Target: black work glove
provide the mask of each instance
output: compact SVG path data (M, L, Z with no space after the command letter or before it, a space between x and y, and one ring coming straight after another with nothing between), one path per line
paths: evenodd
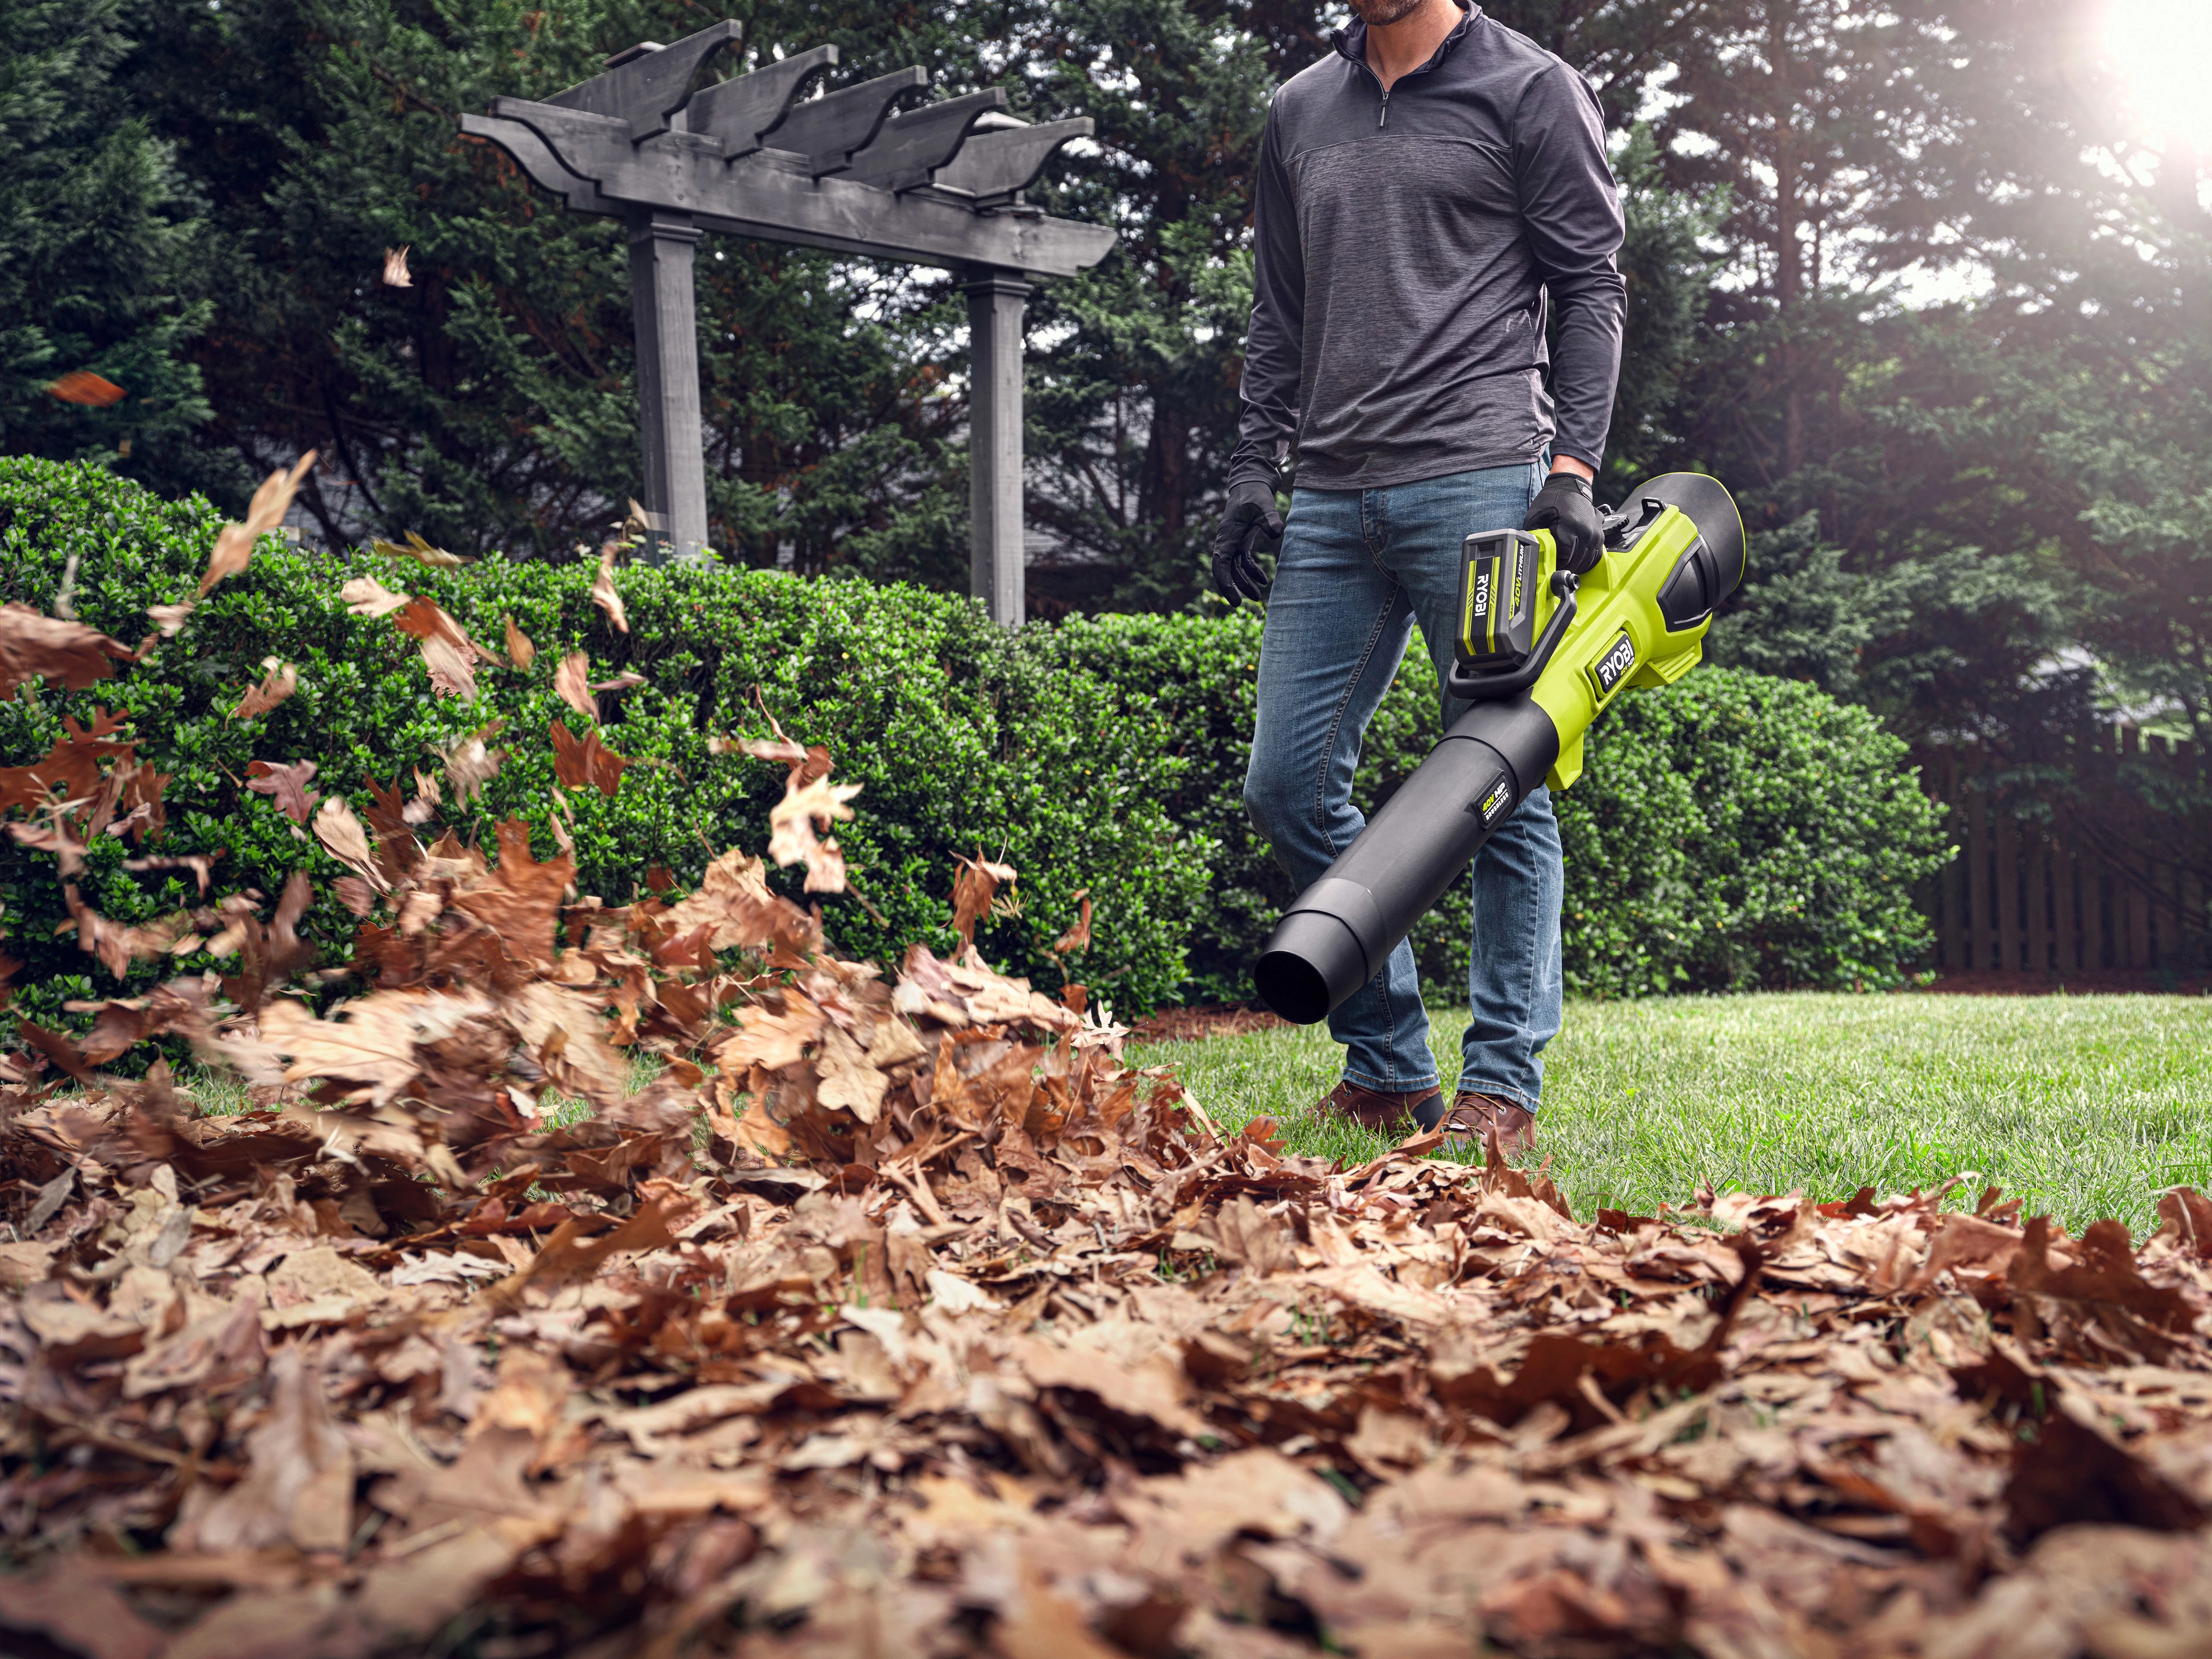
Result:
M1215 586L1233 605L1244 597L1265 602L1272 582L1255 556L1261 552L1273 555L1279 548L1285 525L1273 487L1266 482L1251 480L1230 485L1226 508L1214 537L1211 570Z
M1580 577L1594 569L1604 554L1603 525L1589 482L1569 471L1553 471L1530 505L1522 527L1525 531L1549 530L1554 537L1558 568Z

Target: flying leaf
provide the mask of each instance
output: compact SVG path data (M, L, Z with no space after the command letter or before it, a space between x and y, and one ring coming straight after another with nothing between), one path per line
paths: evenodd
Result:
M1085 890L1079 890L1074 897L1080 902L1080 918L1050 948L1054 954L1067 955L1087 950L1091 941L1091 902Z
M372 577L358 577L347 581L341 589L340 597L353 614L370 617L381 617L402 609L413 603L410 594L388 591Z
M372 544L374 550L390 556L410 559L434 569L452 568L468 564L470 561L434 546L416 532L410 531L404 544L377 538Z
M262 682L246 694L229 716L234 720L252 720L268 713L289 697L297 689L296 670L273 656L264 659L263 665L267 672Z
M60 401L77 405L106 407L118 402L126 395L124 388L88 370L76 370L63 375L46 387L48 392Z
M556 720L550 728L556 752L556 772L560 782L571 787L596 787L611 798L616 794L623 769L636 763L605 748L596 727L591 728L580 740L561 721Z
M10 697L25 682L40 678L55 680L69 690L82 690L112 674L114 661L136 661L138 654L112 638L82 623L48 617L20 604L0 605L0 701Z
M389 887L374 862L364 826L341 796L325 799L313 824L315 835L335 857L344 862L380 891Z
M246 569L258 536L280 527L289 509L299 484L317 459L317 452L310 449L288 472L281 469L272 472L254 492L245 522L226 525L218 536L198 592L203 599L222 580Z
M507 751L487 749L486 740L504 727L504 719L495 720L439 750L445 774L453 785L455 805L463 806L481 797L483 784L496 775ZM418 793L424 796L434 805L440 798L435 781L417 773Z
M586 653L577 652L565 656L556 670L555 677L555 689L560 698L587 720L596 723L598 717L597 706L588 685L589 661Z
M281 767L258 759L248 765L246 789L269 796L295 823L305 824L314 803L321 797L307 787L318 769L318 763L309 760L299 761L288 767Z
M807 758L807 747L787 738L778 738L774 739L749 738L739 740L736 745L744 753L753 757L771 761L781 761L794 766L802 765Z
M386 285L399 288L409 288L413 286L407 262L410 246L404 246L397 249L385 249L382 282Z
M419 650L428 671L434 690L441 695L458 696L465 701L472 701L477 694L473 668L467 653L440 636L420 641Z
M629 630L623 604L613 581L615 561L620 544L611 541L602 548L599 567L590 591L590 600L603 610L618 631L627 634Z
M1012 884L1017 878L1013 866L982 859L980 855L975 860L957 858L961 868L956 880L954 891L955 929L964 943L972 945L976 923L989 913L1000 884Z
M527 636L522 633L510 615L503 618L505 642L507 653L518 670L527 671L534 659L535 647Z
M814 830L817 823L825 831L833 823L851 820L854 815L846 802L861 792L862 785L831 785L824 776L803 784L796 769L787 781L786 796L771 811L769 856L780 866L804 862L807 871L804 890L828 892L845 891L845 867L841 851L835 839L817 839Z
M628 671L605 682L592 682L587 689L593 693L626 690L647 684L645 677L633 671Z
M147 616L155 623L160 635L164 638L173 637L196 607L195 601L186 601L173 605L155 605L148 608Z
M394 617L400 631L416 639L434 690L472 701L477 692L472 661L483 654L449 614L427 598L414 599Z

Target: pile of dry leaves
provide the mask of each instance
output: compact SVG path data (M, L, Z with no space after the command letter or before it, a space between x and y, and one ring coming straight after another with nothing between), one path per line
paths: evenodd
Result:
M180 920L236 966L94 1007L88 1036L39 1030L1 1065L0 1306L0 1646L116 1659L413 1653L1120 1655L1535 1655L2179 1656L2211 1648L2212 1204L2177 1192L2141 1249L2112 1222L2074 1238L1988 1194L1966 1214L1933 1194L1838 1203L1705 1194L1690 1212L1575 1222L1542 1175L1434 1161L1420 1139L1349 1170L1218 1129L1168 1074L1125 1066L1119 1029L985 966L915 950L892 977L825 951L818 915L769 891L758 860L726 854L694 890L616 907L572 896L568 856L538 860L520 823L489 854L431 831L436 802L380 788L367 824L331 799L312 818L362 920L349 981L317 969L295 933L305 882L266 905L242 895ZM19 826L68 842L160 818L127 742L82 730ZM792 771L775 854L831 885L843 799L819 753L763 742ZM128 1082L100 1069L157 1036L252 1083L256 1110L204 1116L164 1066ZM42 617L0 641L0 663L40 674L56 641L93 665L125 659ZM81 941L112 967L177 945L168 929L119 929L76 902ZM961 875L969 927L1007 872L978 860ZM337 982L351 999L317 1012L292 987ZM564 1128L544 1108L556 1095L595 1109ZM664 1067L641 1093L626 1088L638 1053Z

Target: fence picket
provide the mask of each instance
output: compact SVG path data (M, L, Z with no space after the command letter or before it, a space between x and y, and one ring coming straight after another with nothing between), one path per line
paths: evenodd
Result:
M1944 835L1960 854L1919 892L1935 939L1934 961L1943 972L1997 969L2062 975L2110 970L2186 972L2202 969L2212 923L2212 887L2186 866L2152 859L2157 842L2129 833L2126 819L2090 827L2091 840L2063 815L2048 824L2024 816L2011 793L1990 787L2001 761L1968 744L1936 746L1921 757L1920 775L1942 801ZM2084 727L2073 744L2076 779L2089 798L2124 803L2141 797L2119 784L2120 768L2131 761L2194 779L2198 758L2192 746L2118 721Z

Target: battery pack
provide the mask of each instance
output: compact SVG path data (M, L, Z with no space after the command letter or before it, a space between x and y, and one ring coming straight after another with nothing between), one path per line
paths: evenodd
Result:
M1511 672L1526 662L1535 643L1542 545L1534 535L1516 530L1471 534L1463 540L1455 658L1461 668L1479 675Z

